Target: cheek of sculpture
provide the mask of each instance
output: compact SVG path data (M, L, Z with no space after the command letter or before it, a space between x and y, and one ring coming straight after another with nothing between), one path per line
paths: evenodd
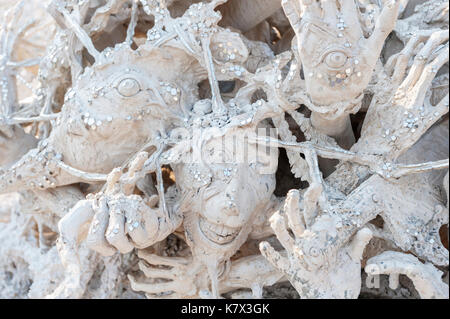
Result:
M219 185L209 198L206 190L204 206L199 215L199 224L201 232L211 241L220 245L224 245L245 240L251 230L251 224L254 217L264 206L269 200L272 192L275 186L275 182L272 175L260 175L247 166L244 168L236 169L235 174L226 184Z
M51 136L52 144L57 152L62 154L65 163L79 169L92 172L105 173L118 166L145 143L154 130L153 125L149 125L147 120L151 110L148 104L148 94L141 89L142 84L129 76L116 81L115 85L105 86L99 90L95 88L79 88L76 94L69 95L64 107L64 111L62 117Z

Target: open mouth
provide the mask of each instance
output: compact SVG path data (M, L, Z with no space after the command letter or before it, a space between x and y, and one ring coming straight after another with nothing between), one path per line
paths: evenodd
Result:
M205 236L211 241L217 244L223 245L232 242L237 236L242 228L232 228L224 225L220 225L212 223L201 217L200 218L199 225L200 229Z

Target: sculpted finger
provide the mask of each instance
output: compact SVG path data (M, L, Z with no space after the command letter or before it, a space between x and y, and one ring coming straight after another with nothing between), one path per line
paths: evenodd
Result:
M154 243L150 240L150 239L147 232L144 228L144 227L141 222L135 221L126 225L127 229L127 232L131 239L135 244L135 247L141 249L145 248L149 246Z
M280 242L286 250L292 252L295 244L293 239L289 233L286 228L286 222L284 218L280 213L281 212L277 212L270 218L270 222L271 226Z
M414 263L408 260L408 257L404 258L398 258L399 256L394 255L393 252L385 252L369 259L365 268L366 273L373 275L378 275L385 274L383 275L396 274L404 274L410 276L415 276Z
M447 21L448 24L449 16L449 5L448 1L443 1L441 4L428 12L424 19L425 22L430 24L442 21L442 22Z
M287 273L289 270L289 262L287 258L282 256L279 252L275 251L275 249L267 242L261 242L259 246L259 248L262 254L274 267L278 269L284 273Z
M106 183L107 187L106 187L108 192L109 192L113 191L116 184L119 180L122 175L122 172L120 168L115 168L108 174Z
M415 35L408 41L404 49L399 53L395 55L395 62L395 63L391 62L391 58L393 59L394 57L391 57L388 61L386 66L390 75L392 75L391 79L394 86L395 87L399 86L404 79L407 68L410 60L413 55L418 44L423 40L424 36L419 35Z
M431 86L432 82L440 68L446 63L448 62L449 58L449 48L448 43L444 48L440 49L438 54L436 58L424 68L424 69L414 88L414 92L418 92L416 100L416 105L422 105L424 100L427 93L428 88Z
M338 0L340 4L343 19L350 30L355 33L362 34L362 31L361 26L359 20L359 14L357 11L355 0Z
M401 1L389 0L384 6L380 15L377 20L373 33L366 43L366 47L364 51L364 55L368 56L368 61L371 61L371 64L375 64L378 58L387 37L392 31L396 23L400 2Z
M302 11L303 18L304 17L315 18L320 18L322 15L322 9L320 5L320 2L316 0L300 0Z
M141 170L145 163L148 158L148 153L146 152L141 152L137 154L137 155L134 159L130 165L129 170L129 175L134 175L137 171Z
M140 261L138 264L140 270L144 273L146 277L151 278L155 278L170 279L174 280L176 279L176 275L174 274L172 270L164 269L159 269L151 267L145 265L143 261Z
M185 265L187 265L189 261L185 258L181 257L164 257L149 253L143 250L138 250L138 257L145 260L146 261L150 264L155 265L161 265L173 267L179 267Z
M321 16L321 8L319 2L315 0L282 0L282 6L285 13L290 23L294 30L298 34L301 30L301 18L309 18L316 19Z
M350 249L349 253L353 260L359 262L361 259L365 248L371 239L373 235L371 230L367 228L363 228L356 233L350 244Z
M110 210L110 214L109 225L106 234L106 238L109 243L113 246L117 248L122 254L128 253L133 250L134 247L127 237L125 231L125 217L121 210L117 207L113 206Z
M304 206L303 213L306 226L311 226L317 214L317 209L318 205L317 204L322 193L323 189L322 184L316 183L313 182L307 190L304 195Z
M284 0L282 0L282 6L285 13L289 21L295 32L297 32L300 28L300 23L302 11L300 1Z
M60 220L58 224L58 228L60 235L63 239L65 241L76 243L80 240L82 230L86 224L90 222L94 215L94 211L92 205L92 200L81 200Z
M148 283L140 283L135 280L133 276L129 275L127 276L130 281L132 289L136 291L142 291L148 293L154 294L163 293L171 291L175 291L178 287L178 283L173 282L161 283L150 284Z
M160 223L164 223L163 222L158 216L157 212L153 210L149 209L143 212L143 216L142 217L144 224L144 229L146 233L148 241L149 240L156 240L158 233L160 238L163 234L159 234L162 230L162 228L160 232L160 227L161 227Z
M142 219L142 216L147 212L148 208L145 203L140 200L140 196L138 200L131 202L134 204L131 208L126 210L125 215L126 218L125 231L129 236L134 243L136 248L142 249L147 247L153 243L150 237L145 228L145 223Z
M291 229L296 237L300 237L302 235L306 228L299 206L300 196L298 190L293 189L288 192L285 202L284 209L288 217L288 224Z
M155 208L156 206L159 202L159 196L157 195L152 195L146 202L147 205L151 208Z
M365 270L368 274L374 275L383 274L390 275L390 284L394 289L398 284L398 275L403 274L409 277L413 282L415 287L422 298L429 299L448 299L449 295L448 285L442 281L442 272L430 263L423 264L418 258L412 255L399 252L390 251L386 251L377 256L370 258L367 263Z
M116 249L107 242L105 235L109 221L109 211L107 206L106 199L102 198L98 202L94 207L95 214L89 230L88 235L86 241L87 246L91 249L99 253L104 256L111 256L116 253Z
M431 34L430 38L418 53L415 59L408 75L401 85L399 89L404 91L411 87L415 85L421 74L426 64L428 59L436 48L444 42L448 41L449 37L448 32L444 31L438 31Z
M136 183L139 178L140 177L135 175L141 170L145 163L148 158L148 153L146 152L139 152L133 160L129 165L129 167L128 171L121 179L123 192L127 195L131 195L136 185Z
M333 28L337 25L338 21L338 17L337 16L338 12L336 2L336 0L322 0L321 2L321 6L324 12L323 14L325 21L326 22L330 24Z

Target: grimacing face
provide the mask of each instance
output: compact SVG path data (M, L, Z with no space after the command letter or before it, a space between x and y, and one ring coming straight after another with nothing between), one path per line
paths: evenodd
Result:
M261 173L262 163L255 161L248 163L215 163L212 169L207 169L208 164L195 164L194 174L209 176L209 183L196 188L189 182L179 185L182 191L190 188L185 197L187 201L184 226L188 242L196 255L206 260L215 258L222 261L229 259L241 246L247 239L253 225L252 221L256 214L264 210L269 202L275 188L275 172ZM175 176L181 176L182 181L190 180L184 176L192 174L192 166L187 165L175 169ZM276 149L269 156L273 161L278 158Z

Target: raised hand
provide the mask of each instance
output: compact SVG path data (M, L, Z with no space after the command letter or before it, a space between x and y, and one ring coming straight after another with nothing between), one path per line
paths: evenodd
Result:
M149 253L143 250L138 250L138 256L142 259L139 263L139 268L144 274L147 279L137 279L130 275L128 277L131 283L133 290L146 292L148 298L213 298L209 288L209 281L208 273L205 267L191 258L185 257L164 257L154 254ZM221 273L218 285L219 293L221 294L233 291L239 289L251 289L253 297L258 299L262 298L263 286L270 286L279 281L284 279L284 275L271 265L263 256L258 255L254 255L237 259L225 265L224 269ZM163 282L154 282L161 279L166 280Z
M299 191L291 190L288 194L284 209L274 214L271 218L271 225L277 237L287 252L288 257L284 257L267 242L262 242L259 247L263 255L278 269L285 274L302 298L357 298L359 294L361 285L360 278L361 265L360 261L365 247L373 235L367 227L358 231L350 241L333 253L327 252L325 247L316 246L315 243L320 242L322 238L327 240L327 244L331 246L338 240L337 228L341 227L339 217L335 215L325 215L312 225L308 226L311 221L311 213L315 211L320 192L318 187L310 187L304 197L304 208L299 207ZM294 235L294 239L288 231L288 225Z
M431 32L427 31L417 34L411 38L403 50L390 58L386 64L386 70L391 79L391 85L384 87L385 93L380 94L372 103L367 113L359 140L352 150L362 152L382 154L392 159L396 158L409 148L439 119L448 112L449 99L448 94L439 102L435 105L432 104L431 97L429 90L438 71L448 60L449 49L448 42L449 35L446 30ZM408 68L412 59L412 66Z
M399 7L399 1L388 1L384 6L376 22L373 32L369 38L365 38L359 18L359 14L354 0L282 0L282 6L297 36L299 55L303 68L307 92L313 103L319 106L327 106L341 102L349 102L360 97L370 80L386 38L395 26ZM343 110L324 108L324 110L312 110L329 116L338 113L342 113ZM347 112L356 105L349 103Z

